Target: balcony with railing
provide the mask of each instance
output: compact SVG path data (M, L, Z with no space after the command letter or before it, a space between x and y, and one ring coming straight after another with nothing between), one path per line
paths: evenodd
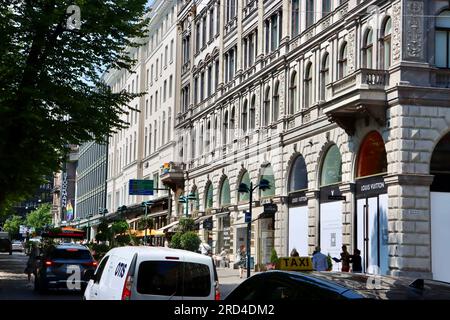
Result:
M389 72L385 70L365 69L359 69L345 77L328 85L328 89L327 97L331 97L323 104L323 112L333 121L343 128L349 135L353 135L355 131L355 121L360 118L370 116L381 125L385 125L387 101L386 89L389 85Z
M160 169L160 178L162 183L167 186L173 190L184 187L184 175L185 165L186 164L182 163L169 162L162 165Z

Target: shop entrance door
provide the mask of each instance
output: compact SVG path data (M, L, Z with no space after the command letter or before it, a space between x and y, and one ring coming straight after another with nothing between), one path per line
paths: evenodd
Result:
M357 235L356 246L361 252L363 272L375 274L387 274L389 269L388 238L388 219L387 215L388 207L388 201L387 188L384 182L384 177L383 179L383 175L357 180L356 185L357 211L356 217Z

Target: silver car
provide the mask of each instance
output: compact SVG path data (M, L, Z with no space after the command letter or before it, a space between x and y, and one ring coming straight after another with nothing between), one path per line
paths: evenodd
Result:
M24 251L24 247L22 242L18 240L13 240L12 243L12 251L17 251L22 252Z

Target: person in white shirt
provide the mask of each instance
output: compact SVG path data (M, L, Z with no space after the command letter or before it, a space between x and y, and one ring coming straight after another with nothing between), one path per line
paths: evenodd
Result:
M320 247L316 247L316 250L312 258L313 265L313 269L316 271L327 271L328 267L328 261L327 256L320 252L321 251Z

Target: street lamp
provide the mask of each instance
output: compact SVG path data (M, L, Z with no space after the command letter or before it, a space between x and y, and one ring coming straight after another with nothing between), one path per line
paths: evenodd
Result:
M180 203L184 203L186 204L185 215L187 218L188 214L188 206L189 200L197 200L195 193L189 193L187 197L182 195L179 197L179 201Z
M253 184L250 180L250 186L244 183L240 183L238 190L239 193L249 193L249 212L250 218L248 222L247 223L247 245L246 249L247 263L247 278L251 277L250 276L250 249L251 227L252 205L253 191L257 188L258 188L263 191L270 189L270 185L269 181L265 179L261 179L259 184L253 186Z
M144 229L145 227L144 236L144 245L147 245L147 224L148 226L147 219L148 206L154 205L153 204L154 202L150 200L148 201L146 201L142 202L141 206L145 208L145 213L144 217L145 221L145 224Z

